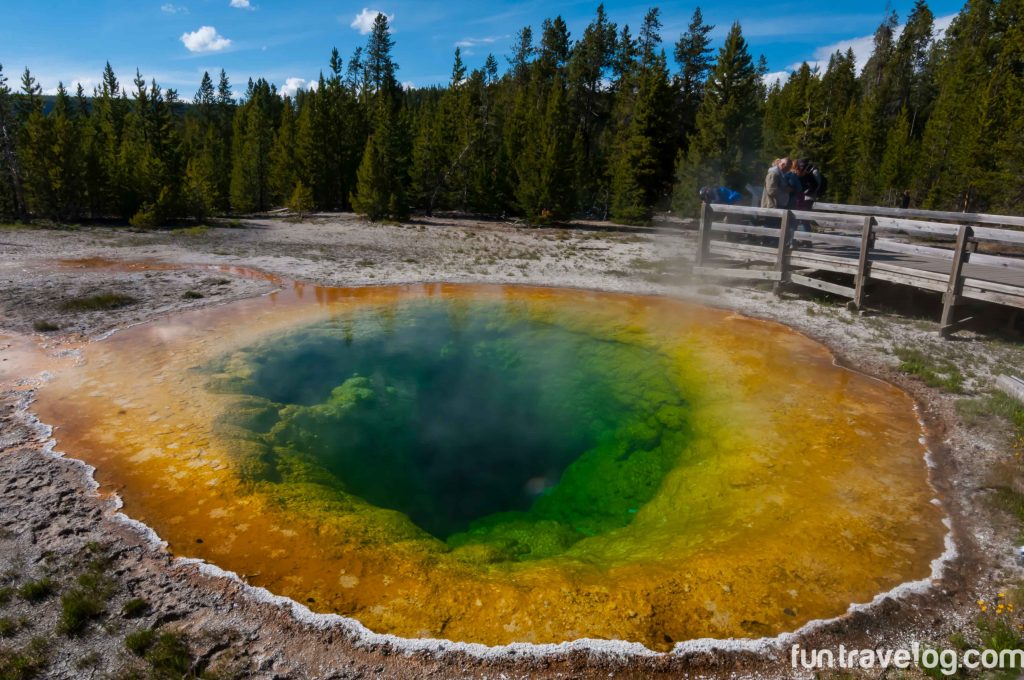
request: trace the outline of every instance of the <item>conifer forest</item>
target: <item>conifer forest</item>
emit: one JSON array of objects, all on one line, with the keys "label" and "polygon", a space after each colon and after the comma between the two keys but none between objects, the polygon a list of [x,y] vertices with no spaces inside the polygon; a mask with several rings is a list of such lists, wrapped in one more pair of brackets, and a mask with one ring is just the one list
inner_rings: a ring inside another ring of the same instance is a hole
[{"label": "conifer forest", "polygon": [[194,96],[163,88],[138,72],[128,83],[108,65],[98,88],[45,95],[27,67],[20,78],[0,69],[0,214],[4,219],[117,220],[143,227],[286,207],[299,211],[355,211],[377,221],[442,210],[521,218],[536,225],[579,217],[642,225],[664,211],[693,217],[702,185],[759,186],[774,157],[809,158],[828,177],[828,201],[892,206],[909,189],[913,207],[1020,214],[1024,204],[1024,0],[971,0],[941,34],[925,1],[918,0],[908,17],[890,16],[876,29],[871,57],[858,66],[852,51],[834,53],[822,66],[801,65],[783,82],[765,82],[766,62],[751,52],[740,22],[730,26],[720,47],[713,47],[711,27],[697,8],[685,33],[664,36],[658,8],[650,8],[640,26],[617,25],[600,5],[582,35],[571,35],[562,17],[544,20],[539,31],[522,28],[509,55],[489,56],[480,68],[470,69],[457,48],[446,86],[402,88],[387,16],[378,15],[367,43],[345,59],[333,49],[316,86],[286,97],[264,78],[234,84],[225,72],[204,75]]}]

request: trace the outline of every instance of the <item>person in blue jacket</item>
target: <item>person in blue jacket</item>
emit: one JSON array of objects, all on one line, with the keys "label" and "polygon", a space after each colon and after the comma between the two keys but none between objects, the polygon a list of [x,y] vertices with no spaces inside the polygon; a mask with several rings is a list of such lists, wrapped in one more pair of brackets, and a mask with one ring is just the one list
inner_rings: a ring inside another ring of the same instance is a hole
[{"label": "person in blue jacket", "polygon": [[709,204],[720,204],[733,205],[738,203],[742,198],[742,194],[727,187],[722,186],[716,187],[708,185],[701,188],[699,194],[702,201]]}]

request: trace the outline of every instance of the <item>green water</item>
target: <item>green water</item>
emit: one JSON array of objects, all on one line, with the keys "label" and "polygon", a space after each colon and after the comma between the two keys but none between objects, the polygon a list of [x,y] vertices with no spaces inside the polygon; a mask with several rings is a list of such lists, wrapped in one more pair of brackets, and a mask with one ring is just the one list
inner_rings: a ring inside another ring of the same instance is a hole
[{"label": "green water", "polygon": [[538,315],[521,304],[437,300],[374,308],[290,332],[222,358],[209,367],[212,390],[239,395],[232,409],[220,418],[220,432],[234,440],[242,475],[254,482],[275,488],[283,499],[314,492],[337,512],[373,514],[373,509],[392,509],[451,548],[487,546],[491,560],[530,559],[556,555],[583,538],[624,527],[656,491],[664,475],[679,464],[690,436],[686,398],[671,378],[666,360],[638,338],[622,342],[582,326]]}]

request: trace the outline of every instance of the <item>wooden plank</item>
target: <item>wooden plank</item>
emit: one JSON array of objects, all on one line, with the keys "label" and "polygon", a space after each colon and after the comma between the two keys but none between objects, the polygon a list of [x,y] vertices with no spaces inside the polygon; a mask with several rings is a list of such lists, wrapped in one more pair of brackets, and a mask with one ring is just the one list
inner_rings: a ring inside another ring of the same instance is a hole
[{"label": "wooden plank", "polygon": [[852,304],[854,308],[858,310],[862,308],[865,289],[869,275],[869,255],[875,239],[873,231],[875,220],[872,216],[866,216],[864,221],[860,244],[860,249],[855,279],[855,286]]},{"label": "wooden plank", "polygon": [[971,264],[1017,270],[1024,270],[1024,259],[1000,255],[992,255],[975,252],[970,252],[967,262]]},{"label": "wooden plank", "polygon": [[889,231],[909,234],[921,237],[937,238],[951,241],[955,239],[958,227],[954,225],[937,222],[930,222],[919,220],[900,219],[883,217],[876,217],[877,230],[882,231]]},{"label": "wooden plank", "polygon": [[974,317],[968,317],[940,328],[940,335],[946,337],[966,328],[974,319]]},{"label": "wooden plank", "polygon": [[968,225],[961,225],[958,232],[956,248],[952,263],[948,282],[943,301],[943,309],[940,323],[941,334],[945,337],[952,333],[953,315],[957,297],[961,292],[963,284],[962,274],[966,249],[972,230]]},{"label": "wooden plank", "polygon": [[831,293],[853,298],[855,295],[855,289],[809,277],[793,273],[789,273],[789,282],[807,287],[816,289]]},{"label": "wooden plank", "polygon": [[749,206],[715,204],[715,212],[718,214],[739,215],[751,217],[768,218],[781,218],[785,211],[782,209],[762,208]]},{"label": "wooden plank", "polygon": [[1013,376],[1001,375],[996,378],[996,387],[1008,395],[1021,402],[1024,403],[1024,380]]},{"label": "wooden plank", "polygon": [[767,246],[763,246],[752,244],[726,242],[722,241],[715,241],[710,244],[711,251],[717,254],[725,253],[731,251],[747,253],[752,253],[762,257],[758,259],[767,259],[774,261],[776,248]]},{"label": "wooden plank", "polygon": [[974,227],[974,237],[979,241],[1001,243],[1006,243],[1016,245],[1024,245],[1024,232],[987,227]]},{"label": "wooden plank", "polygon": [[739,279],[751,279],[777,281],[780,279],[780,273],[775,271],[743,269],[699,267],[695,267],[693,271],[696,275]]},{"label": "wooden plank", "polygon": [[746,225],[740,225],[717,222],[712,222],[711,227],[714,232],[725,233],[733,233],[764,236],[769,237],[778,237],[778,229]]},{"label": "wooden plank", "polygon": [[900,264],[895,264],[875,259],[871,261],[871,270],[873,274],[876,271],[889,271],[931,281],[936,283],[941,284],[939,290],[945,290],[948,279],[948,274],[939,273]]},{"label": "wooden plank", "polygon": [[860,237],[818,232],[805,232],[801,231],[794,234],[794,241],[810,241],[813,243],[822,243],[860,247]]},{"label": "wooden plank", "polygon": [[780,295],[782,291],[782,282],[785,278],[787,265],[787,258],[788,252],[791,248],[791,241],[789,236],[791,224],[793,223],[793,215],[791,211],[786,210],[783,216],[778,232],[778,242],[775,269],[780,275],[777,283],[773,288],[776,295]]},{"label": "wooden plank", "polygon": [[1024,297],[1024,287],[984,280],[965,276],[963,283],[965,287],[969,285],[977,289],[986,290],[1004,293],[1010,295],[1016,295]]},{"label": "wooden plank", "polygon": [[879,266],[873,264],[871,270],[870,278],[904,285],[940,293],[945,291],[945,283],[927,279],[923,279],[912,274],[902,273],[908,270],[900,268],[903,271],[888,271],[877,268]]},{"label": "wooden plank", "polygon": [[824,262],[847,265],[851,271],[855,271],[857,260],[853,257],[827,254],[820,252],[809,250],[802,250],[798,251],[794,251],[790,254],[791,262],[797,258],[813,263],[816,262]]},{"label": "wooden plank", "polygon": [[1016,294],[1007,294],[1002,292],[992,291],[986,288],[979,288],[969,287],[965,285],[961,297],[989,302],[1000,305],[1024,309],[1024,295]]},{"label": "wooden plank", "polygon": [[953,250],[898,242],[890,239],[876,239],[875,246],[878,250],[929,257],[934,259],[951,261],[953,257]]},{"label": "wooden plank", "polygon": [[[890,231],[904,233],[921,237],[939,238],[951,241],[955,240],[958,230],[958,225],[931,221],[884,217],[876,217],[878,231]],[[974,231],[974,238],[979,241],[1024,246],[1024,232],[1011,230],[1006,228],[976,227]]]},{"label": "wooden plank", "polygon": [[961,213],[957,212],[891,208],[828,203],[816,203],[814,209],[822,211],[891,217],[952,222],[959,224],[990,225],[1004,225],[1024,228],[1024,217],[975,213]]},{"label": "wooden plank", "polygon": [[801,253],[796,251],[790,254],[790,266],[794,265],[808,267],[817,270],[852,275],[856,273],[856,262],[844,257],[844,263],[838,263],[807,258]]},{"label": "wooden plank", "polygon": [[709,244],[711,237],[711,227],[714,217],[714,211],[706,202],[702,202],[698,238],[698,246],[695,261],[697,266],[702,265],[709,252]]}]

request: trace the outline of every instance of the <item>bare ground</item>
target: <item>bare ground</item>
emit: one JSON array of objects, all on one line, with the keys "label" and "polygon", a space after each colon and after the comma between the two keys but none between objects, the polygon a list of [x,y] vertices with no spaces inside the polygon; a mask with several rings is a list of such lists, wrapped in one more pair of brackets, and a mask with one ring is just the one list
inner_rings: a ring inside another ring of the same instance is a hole
[{"label": "bare ground", "polygon": [[[217,677],[318,678],[341,677],[795,677],[787,656],[791,641],[806,647],[901,647],[913,641],[944,647],[953,633],[974,634],[979,600],[1016,587],[1024,575],[1014,556],[1021,525],[1000,499],[1022,490],[1010,423],[984,410],[996,374],[1024,368],[1024,346],[1012,336],[963,334],[954,341],[939,340],[933,319],[883,313],[855,314],[827,299],[775,295],[763,287],[728,288],[688,276],[692,239],[673,225],[657,230],[626,230],[583,224],[570,229],[524,229],[506,223],[437,218],[396,225],[370,224],[350,216],[329,215],[298,224],[275,220],[248,220],[243,228],[138,233],[104,227],[63,230],[0,228],[0,552],[0,678],[27,676],[33,668],[46,677],[181,677],[185,671]],[[288,606],[257,600],[237,581],[207,573],[152,546],[142,531],[116,518],[116,509],[98,497],[83,466],[45,453],[45,439],[19,409],[32,390],[3,366],[26,336],[33,335],[54,353],[117,329],[191,307],[216,304],[273,290],[274,280],[235,275],[224,267],[242,266],[293,279],[338,286],[435,281],[537,284],[677,296],[788,324],[833,348],[839,362],[899,384],[918,400],[934,459],[933,483],[952,521],[958,554],[928,592],[896,596],[763,651],[687,651],[671,655],[625,657],[580,650],[542,657],[509,653],[478,656],[456,652],[406,652],[391,644],[367,644],[346,627],[320,625],[297,618]],[[957,366],[963,375],[962,395],[953,383],[937,389],[899,371],[894,351],[912,347]],[[93,596],[97,608],[78,632],[61,632],[70,592]],[[126,635],[153,628],[170,636],[141,656],[126,648]],[[132,297],[117,309],[77,310],[74,300],[110,293]],[[53,583],[53,593],[34,602],[22,596],[22,588],[45,577]],[[101,258],[123,264],[96,269],[59,261]],[[132,268],[132,262],[160,263],[187,268]],[[877,305],[894,298],[880,289],[870,301]]]}]

